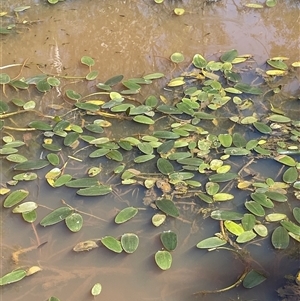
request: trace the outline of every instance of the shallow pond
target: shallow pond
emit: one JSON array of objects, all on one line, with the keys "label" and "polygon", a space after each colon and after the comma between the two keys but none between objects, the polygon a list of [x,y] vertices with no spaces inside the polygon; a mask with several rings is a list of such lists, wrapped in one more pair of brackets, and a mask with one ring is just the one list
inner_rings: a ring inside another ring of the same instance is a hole
[{"label": "shallow pond", "polygon": [[[54,295],[62,301],[77,300],[95,300],[90,292],[94,283],[101,283],[102,289],[99,300],[165,301],[216,300],[279,300],[276,290],[285,284],[284,276],[298,272],[299,242],[291,240],[288,250],[275,250],[269,237],[257,239],[242,245],[250,254],[252,267],[264,273],[268,280],[249,290],[242,286],[214,294],[193,294],[200,291],[213,291],[228,287],[237,281],[244,271],[246,263],[236,253],[223,249],[209,252],[195,247],[200,241],[221,231],[222,224],[210,218],[211,211],[218,209],[218,205],[207,203],[179,187],[174,198],[181,215],[177,218],[168,217],[160,227],[155,227],[150,220],[158,210],[152,203],[164,193],[162,187],[147,189],[138,182],[132,185],[121,185],[119,177],[112,172],[118,164],[102,158],[95,161],[85,158],[91,153],[88,149],[75,155],[76,149],[66,150],[67,154],[80,159],[70,161],[63,171],[77,178],[85,177],[89,167],[102,165],[101,182],[113,184],[113,193],[98,197],[85,197],[77,195],[75,190],[65,187],[54,189],[45,181],[45,170],[37,171],[38,178],[33,181],[22,181],[10,189],[25,189],[30,192],[29,199],[39,204],[37,222],[30,224],[6,208],[1,208],[1,276],[17,268],[39,266],[41,271],[16,283],[0,287],[0,294],[4,300],[45,300]],[[96,92],[94,81],[82,81],[89,68],[80,62],[81,57],[88,56],[96,60],[92,70],[99,70],[97,81],[102,83],[116,75],[122,74],[125,78],[140,77],[150,73],[161,72],[165,77],[154,81],[137,95],[129,96],[141,103],[150,95],[165,97],[168,104],[178,101],[179,88],[164,90],[170,79],[191,70],[191,61],[196,53],[202,54],[208,61],[217,60],[224,52],[236,48],[238,53],[252,55],[241,70],[247,80],[256,83],[259,70],[266,68],[266,59],[277,56],[289,57],[291,63],[299,60],[299,1],[281,1],[273,8],[266,7],[263,0],[264,9],[246,7],[247,1],[234,0],[206,1],[199,0],[165,1],[161,4],[146,0],[124,1],[63,1],[51,6],[45,1],[23,1],[7,1],[1,4],[1,12],[9,12],[1,17],[2,25],[15,24],[10,33],[1,35],[1,66],[19,64],[2,70],[13,78],[17,76],[25,60],[26,64],[21,71],[25,78],[43,73],[72,77],[64,80],[62,87],[43,94],[35,90],[17,91],[9,87],[2,87],[1,100],[20,98],[25,101],[34,100],[37,109],[48,116],[71,110],[73,102],[64,96],[67,89],[73,89],[83,95]],[[284,91],[267,100],[251,95],[256,115],[264,115],[271,99],[274,106],[283,110],[291,119],[299,121],[299,86],[299,71],[294,70],[290,78],[281,80]],[[281,182],[282,165],[266,158],[261,165],[255,160],[234,157],[229,161],[233,172],[244,172],[242,178],[263,182],[268,178]],[[73,247],[80,242],[99,239],[107,235],[118,238],[125,233],[136,233],[140,242],[135,254],[113,253],[98,242],[99,247],[86,252],[74,252]],[[84,226],[78,233],[71,233],[63,223],[43,228],[38,222],[52,210],[62,206],[62,200],[83,214]],[[153,129],[141,124],[107,118],[113,125],[105,129],[105,136],[117,139],[127,136],[141,137],[152,133]],[[155,263],[154,254],[163,248],[160,238],[161,232],[170,230],[177,234],[178,246],[172,253],[173,261],[170,270],[162,271]],[[7,128],[2,130],[1,136],[11,135],[27,143],[22,155],[32,159],[43,158],[45,152],[40,149],[44,136],[29,132],[14,132]],[[234,211],[242,210],[245,199],[249,200],[249,191],[237,189],[235,184],[221,183],[221,191],[234,193],[234,201],[222,203],[221,208]],[[231,124],[222,121],[222,117],[241,113],[232,106],[218,114],[220,120],[215,124],[203,120],[203,127],[216,135],[230,129]],[[113,221],[118,212],[129,205],[140,209],[136,217],[119,226]],[[1,184],[3,188],[16,172],[2,155],[1,162]],[[7,121],[9,126],[24,126],[37,117],[34,113],[21,114]],[[289,189],[289,207],[279,202],[273,212],[283,212],[291,217],[291,208],[298,203],[293,190]],[[155,164],[149,161],[144,168],[147,172],[155,178],[157,170]],[[169,57],[176,52],[182,53],[185,59],[177,65]],[[132,162],[135,156],[140,155],[139,151],[124,156],[124,161]],[[256,133],[249,129],[245,134],[248,140],[257,138]],[[204,185],[209,174],[202,174],[196,179]],[[185,9],[184,15],[178,16],[173,10],[177,7]],[[31,6],[23,11],[14,14],[14,7]],[[158,124],[164,130],[171,119]],[[68,120],[78,121],[79,117],[75,115]],[[294,158],[299,163],[299,153]]]}]

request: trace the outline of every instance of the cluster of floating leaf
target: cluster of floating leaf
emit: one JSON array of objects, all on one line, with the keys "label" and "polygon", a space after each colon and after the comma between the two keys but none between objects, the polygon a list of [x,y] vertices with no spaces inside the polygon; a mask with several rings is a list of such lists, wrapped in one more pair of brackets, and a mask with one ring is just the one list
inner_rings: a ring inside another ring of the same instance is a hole
[{"label": "cluster of floating leaf", "polygon": [[[68,121],[65,117],[68,113],[61,116],[45,116],[31,122],[21,131],[38,131],[43,133],[44,139],[41,145],[44,155],[43,159],[29,160],[18,151],[26,147],[23,141],[14,139],[13,135],[3,135],[0,153],[2,158],[13,164],[13,169],[18,172],[7,185],[16,185],[20,181],[36,180],[37,175],[34,171],[48,167],[45,178],[49,185],[56,189],[63,186],[75,189],[78,195],[88,197],[102,196],[111,193],[114,188],[113,184],[103,182],[100,166],[89,166],[86,177],[74,178],[72,174],[64,173],[69,160],[85,161],[77,156],[80,151],[92,149],[88,155],[89,159],[105,161],[109,160],[115,164],[112,172],[123,185],[141,185],[149,190],[155,187],[160,188],[161,194],[152,204],[158,211],[152,218],[153,225],[159,227],[168,218],[179,218],[180,211],[176,203],[176,196],[194,197],[215,208],[233,199],[235,195],[221,187],[222,183],[236,185],[238,189],[251,192],[244,204],[246,214],[225,209],[212,209],[210,217],[221,222],[224,227],[223,232],[200,241],[196,246],[201,249],[217,249],[232,244],[233,238],[238,245],[254,240],[258,236],[264,238],[270,236],[273,248],[282,249],[288,248],[290,237],[300,243],[300,207],[294,207],[292,211],[294,221],[284,213],[276,213],[276,204],[288,202],[288,193],[292,191],[296,199],[300,199],[299,163],[300,121],[289,118],[278,108],[271,107],[270,112],[260,115],[256,112],[248,116],[231,114],[227,119],[233,127],[216,135],[208,130],[213,126],[218,127],[218,111],[234,104],[242,110],[251,108],[254,101],[247,99],[248,95],[261,96],[269,81],[276,82],[276,78],[293,74],[295,68],[299,67],[299,62],[293,62],[289,68],[284,57],[271,58],[266,63],[272,68],[265,72],[263,79],[268,79],[260,87],[242,82],[241,73],[236,66],[251,59],[251,55],[239,55],[235,49],[222,54],[219,61],[208,61],[200,54],[196,54],[192,59],[193,70],[171,79],[166,88],[181,95],[172,103],[164,96],[149,95],[142,103],[135,99],[145,85],[149,85],[155,80],[165,76],[161,73],[152,73],[142,77],[125,80],[121,74],[95,85],[101,91],[84,96],[72,89],[66,90],[64,96],[75,104],[72,113],[77,115],[79,123]],[[281,183],[268,178],[261,181],[245,179],[241,174],[244,168],[237,172],[232,171],[231,157],[245,158],[249,165],[255,160],[272,159],[283,166]],[[77,252],[90,250],[98,247],[100,242],[111,251],[132,253],[138,248],[139,238],[135,233],[124,233],[120,239],[110,236],[78,243],[73,250]],[[29,194],[28,190],[18,189],[11,192],[10,188],[2,187],[0,191],[5,197],[3,206],[21,215],[26,222],[33,223],[37,218],[38,203],[32,201],[23,202]],[[27,79],[11,79],[3,72],[0,76],[0,85],[26,90],[33,86],[43,93],[61,85],[61,81],[68,78],[45,74]],[[63,221],[72,232],[79,232],[84,222],[81,212],[67,205],[54,210],[40,220],[40,226],[50,226]],[[0,101],[0,127],[2,131],[19,130],[6,125],[6,120],[15,115],[28,112],[36,113],[34,104],[15,99],[9,104],[5,101]],[[172,231],[163,231],[160,236],[163,248],[155,253],[155,261],[162,270],[170,269],[172,262],[171,252],[177,247],[177,234]],[[105,129],[114,123],[109,120],[124,120],[138,125],[145,133],[138,136],[123,136],[116,139],[105,135]],[[262,282],[266,278],[255,270],[248,270],[242,277],[244,287],[250,288]],[[126,207],[114,218],[117,225],[127,222],[138,213],[138,208]],[[21,280],[28,274],[25,270],[17,270],[0,278],[2,285]],[[83,79],[89,81],[95,81],[99,73],[91,68],[95,63],[91,57],[83,56],[80,62],[89,67],[89,72]],[[247,141],[242,133],[245,129],[234,131],[235,126],[250,129],[261,137]],[[184,60],[182,54],[175,53],[170,57],[173,63],[178,64]],[[134,154],[133,162],[126,162],[123,155],[130,152]],[[61,159],[66,150],[73,152],[63,164]],[[268,223],[279,224],[269,236]],[[10,113],[11,105],[19,109]],[[163,130],[160,122],[165,121]],[[153,169],[149,171],[149,161]]]}]

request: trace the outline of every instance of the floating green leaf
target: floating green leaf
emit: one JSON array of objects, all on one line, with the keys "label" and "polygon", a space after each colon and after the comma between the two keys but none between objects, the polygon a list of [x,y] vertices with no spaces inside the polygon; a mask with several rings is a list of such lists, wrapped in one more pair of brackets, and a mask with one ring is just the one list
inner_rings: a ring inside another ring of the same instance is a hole
[{"label": "floating green leaf", "polygon": [[142,155],[135,158],[134,161],[136,163],[142,163],[146,162],[155,158],[155,155],[151,154],[147,155]]},{"label": "floating green leaf", "polygon": [[93,80],[95,80],[97,77],[99,73],[98,71],[94,70],[90,72],[86,75],[86,76],[85,78],[90,81]]},{"label": "floating green leaf", "polygon": [[237,236],[241,235],[244,231],[243,227],[239,224],[238,224],[235,222],[229,220],[225,220],[224,225],[228,231]]},{"label": "floating green leaf", "polygon": [[14,168],[14,170],[26,171],[30,170],[34,170],[43,168],[49,165],[49,161],[48,160],[38,159],[40,160],[33,161],[29,161],[29,160],[25,162],[17,164]]},{"label": "floating green leaf", "polygon": [[209,179],[212,182],[225,182],[230,181],[234,179],[238,176],[236,173],[232,173],[228,172],[229,173],[221,174],[215,174],[210,176]]},{"label": "floating green leaf", "polygon": [[289,184],[294,182],[298,179],[299,173],[298,175],[298,171],[296,167],[290,167],[284,172],[283,176],[283,180],[285,183],[289,183]]},{"label": "floating green leaf", "polygon": [[286,230],[295,234],[296,235],[300,235],[300,226],[299,226],[292,222],[287,220],[282,220],[280,223]]},{"label": "floating green leaf", "polygon": [[22,201],[29,195],[29,191],[21,189],[11,192],[5,199],[3,205],[5,208],[9,208],[17,204]]},{"label": "floating green leaf", "polygon": [[82,58],[81,56],[81,63],[86,65],[90,67],[94,65],[95,63],[94,59],[90,58],[92,57],[87,56],[83,56]]},{"label": "floating green leaf", "polygon": [[221,61],[224,62],[232,62],[238,55],[238,54],[237,50],[233,49],[229,51],[224,53],[220,58]]},{"label": "floating green leaf", "polygon": [[52,130],[52,125],[51,127],[48,123],[41,121],[33,121],[28,124],[29,127],[34,128],[38,130],[48,131]]},{"label": "floating green leaf", "polygon": [[115,223],[120,224],[121,224],[131,219],[138,213],[138,209],[134,207],[128,207],[123,209],[116,215],[115,219]]},{"label": "floating green leaf", "polygon": [[177,246],[177,234],[175,232],[168,230],[170,231],[165,231],[161,233],[160,238],[163,245],[166,250],[171,251],[175,250],[175,249]]},{"label": "floating green leaf", "polygon": [[104,246],[110,250],[116,253],[121,253],[123,249],[122,250],[121,242],[119,241],[115,238],[111,236],[106,236],[102,238],[101,241]]},{"label": "floating green leaf", "polygon": [[88,178],[82,178],[69,181],[66,184],[67,187],[76,188],[82,188],[94,186],[100,183],[94,178],[90,178],[90,177]]},{"label": "floating green leaf", "polygon": [[111,192],[112,190],[113,189],[109,186],[103,185],[96,185],[91,187],[79,189],[76,193],[79,195],[84,196],[100,196],[105,195]]},{"label": "floating green leaf", "polygon": [[273,122],[284,123],[292,122],[291,121],[291,119],[289,117],[277,114],[274,114],[270,116],[269,115],[268,119]]},{"label": "floating green leaf", "polygon": [[78,213],[75,212],[65,218],[65,222],[68,228],[73,232],[77,232],[81,229],[83,224],[83,220],[82,216]]},{"label": "floating green leaf", "polygon": [[166,251],[157,251],[155,254],[155,261],[159,268],[163,270],[167,270],[171,267],[172,261],[172,256],[170,252]]},{"label": "floating green leaf", "polygon": [[173,166],[170,162],[170,161],[164,158],[159,158],[157,161],[157,167],[160,172],[165,175],[168,175],[174,171],[174,167]]},{"label": "floating green leaf", "polygon": [[284,227],[280,226],[273,231],[271,239],[273,245],[275,249],[285,249],[288,247],[289,243],[289,237],[288,232]]},{"label": "floating green leaf", "polygon": [[156,200],[156,204],[158,208],[166,214],[173,217],[178,217],[179,215],[179,211],[177,207],[175,206],[174,202],[168,199],[159,199],[161,200]]},{"label": "floating green leaf", "polygon": [[0,100],[0,114],[1,114],[5,113],[9,111],[9,107],[5,101]]},{"label": "floating green leaf", "polygon": [[227,193],[217,193],[213,195],[213,199],[215,202],[226,201],[232,200],[235,197],[231,194]]},{"label": "floating green leaf", "polygon": [[280,213],[272,213],[265,216],[266,221],[271,222],[275,222],[285,219],[287,217],[286,214]]},{"label": "floating green leaf", "polygon": [[96,296],[100,294],[102,290],[102,285],[100,283],[96,283],[96,285],[95,283],[91,290],[91,294],[94,296]]},{"label": "floating green leaf", "polygon": [[195,54],[193,58],[192,64],[193,63],[195,67],[201,69],[206,67],[207,63],[207,62],[203,56],[199,54]]},{"label": "floating green leaf", "polygon": [[265,215],[265,211],[263,207],[261,205],[254,201],[249,201],[245,202],[245,207],[252,213],[257,216],[260,216],[261,217]]},{"label": "floating green leaf", "polygon": [[265,194],[267,197],[274,201],[281,202],[286,202],[287,200],[287,196],[284,194],[274,191],[266,191]]},{"label": "floating green leaf", "polygon": [[249,231],[253,229],[255,225],[256,221],[256,219],[254,215],[246,213],[246,215],[245,213],[242,219],[242,225],[245,231]]},{"label": "floating green leaf", "polygon": [[222,239],[218,237],[209,237],[199,242],[196,246],[197,248],[204,249],[216,248],[226,244],[227,242],[227,241]]},{"label": "floating green leaf", "polygon": [[155,214],[152,218],[152,224],[157,227],[164,223],[164,222],[166,219],[166,215],[164,214]]},{"label": "floating green leaf", "polygon": [[233,87],[245,93],[256,95],[258,95],[262,94],[262,90],[260,88],[251,86],[251,85],[244,83],[238,83]]},{"label": "floating green leaf", "polygon": [[36,218],[37,218],[37,214],[36,210],[34,210],[30,212],[26,212],[22,213],[22,216],[24,220],[25,221],[29,223],[31,223],[35,222]]},{"label": "floating green leaf", "polygon": [[0,286],[6,285],[9,284],[20,281],[21,280],[26,276],[27,272],[25,270],[19,269],[17,270],[15,270],[5,275],[0,278]]},{"label": "floating green leaf", "polygon": [[131,253],[135,252],[138,247],[139,243],[139,239],[137,235],[133,233],[126,233],[121,236],[121,243],[123,250],[127,253]]},{"label": "floating green leaf", "polygon": [[226,154],[236,156],[245,156],[250,154],[250,151],[248,149],[237,147],[229,147],[224,150],[225,155]]},{"label": "floating green leaf", "polygon": [[12,211],[14,213],[25,213],[30,212],[37,208],[38,206],[38,204],[34,202],[30,201],[32,202],[26,202],[19,205],[15,207]]},{"label": "floating green leaf", "polygon": [[253,125],[258,131],[264,134],[270,134],[272,133],[272,129],[267,125],[261,122],[254,122]]},{"label": "floating green leaf", "polygon": [[294,207],[293,210],[293,215],[297,222],[300,224],[300,207]]},{"label": "floating green leaf", "polygon": [[51,225],[53,225],[62,221],[66,218],[73,213],[73,209],[69,208],[71,207],[61,207],[54,210],[43,218],[40,223],[40,225],[45,227]]},{"label": "floating green leaf", "polygon": [[279,162],[285,165],[292,167],[296,166],[296,161],[291,157],[287,155],[280,155],[274,158],[274,159]]},{"label": "floating green leaf", "polygon": [[177,63],[175,64],[180,63],[184,61],[184,57],[183,54],[176,52],[172,54],[170,58],[172,62]]},{"label": "floating green leaf", "polygon": [[150,125],[155,123],[155,121],[153,119],[146,116],[138,115],[139,116],[134,116],[133,121],[137,122],[138,123]]},{"label": "floating green leaf", "polygon": [[237,237],[236,242],[239,243],[245,243],[250,241],[256,237],[257,235],[251,230],[247,231],[246,231],[242,233]]},{"label": "floating green leaf", "polygon": [[211,218],[212,218],[216,220],[241,220],[243,218],[243,214],[242,214],[238,212],[223,210],[215,210],[211,212]]}]

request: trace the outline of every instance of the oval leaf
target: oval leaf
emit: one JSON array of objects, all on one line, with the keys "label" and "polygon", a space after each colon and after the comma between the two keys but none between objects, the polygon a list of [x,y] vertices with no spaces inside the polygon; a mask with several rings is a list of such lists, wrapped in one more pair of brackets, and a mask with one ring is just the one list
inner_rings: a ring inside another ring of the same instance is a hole
[{"label": "oval leaf", "polygon": [[138,212],[138,209],[134,207],[129,207],[125,208],[118,213],[115,218],[115,223],[120,224],[121,224],[129,220],[135,216]]},{"label": "oval leaf", "polygon": [[102,238],[101,241],[104,246],[110,250],[116,253],[121,253],[122,251],[122,247],[120,241],[119,241],[115,238],[111,236],[106,236]]},{"label": "oval leaf", "polygon": [[172,256],[170,252],[166,251],[157,251],[155,255],[155,261],[159,268],[163,270],[167,270],[171,267],[172,261]]},{"label": "oval leaf", "polygon": [[168,199],[159,199],[161,200],[156,200],[156,204],[158,208],[166,214],[173,217],[178,217],[179,215],[179,211],[178,209],[172,201]]},{"label": "oval leaf", "polygon": [[63,220],[73,213],[73,209],[72,209],[69,207],[61,207],[54,210],[49,214],[42,219],[40,223],[40,225],[45,227],[51,225],[61,222]]},{"label": "oval leaf", "polygon": [[65,222],[68,228],[73,232],[77,232],[81,229],[83,224],[83,220],[82,216],[78,213],[75,212],[65,218]]},{"label": "oval leaf", "polygon": [[26,190],[21,189],[12,192],[7,196],[3,204],[3,205],[5,208],[9,208],[24,200],[29,194],[30,193]]},{"label": "oval leaf", "polygon": [[175,232],[171,231],[165,231],[161,233],[160,238],[163,245],[166,250],[171,251],[175,250],[175,249],[177,246],[177,234]]},{"label": "oval leaf", "polygon": [[121,243],[123,250],[127,253],[131,253],[135,252],[138,247],[139,243],[139,239],[137,235],[133,233],[126,233],[121,236]]}]

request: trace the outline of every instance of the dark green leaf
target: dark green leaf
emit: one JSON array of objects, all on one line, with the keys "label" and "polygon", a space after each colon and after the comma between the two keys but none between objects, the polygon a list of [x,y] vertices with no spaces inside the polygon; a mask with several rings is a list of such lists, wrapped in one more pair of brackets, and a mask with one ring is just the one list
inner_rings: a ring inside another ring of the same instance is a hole
[{"label": "dark green leaf", "polygon": [[174,202],[168,199],[159,199],[161,200],[156,200],[156,206],[162,211],[166,214],[173,217],[178,217],[179,215],[179,211],[177,207],[175,206]]},{"label": "dark green leaf", "polygon": [[260,284],[267,279],[266,278],[266,277],[262,275],[254,270],[251,270],[246,276],[243,280],[243,286],[246,288],[252,288]]},{"label": "dark green leaf", "polygon": [[177,234],[175,232],[168,230],[170,231],[165,231],[161,233],[160,238],[163,245],[166,250],[171,251],[175,250],[175,249],[177,246]]},{"label": "dark green leaf", "polygon": [[263,207],[261,205],[254,201],[248,201],[246,202],[245,203],[245,207],[252,213],[257,216],[263,217],[265,215],[265,211]]},{"label": "dark green leaf", "polygon": [[238,54],[237,50],[233,49],[223,54],[222,55],[220,58],[221,61],[224,62],[232,62],[238,55]]}]

